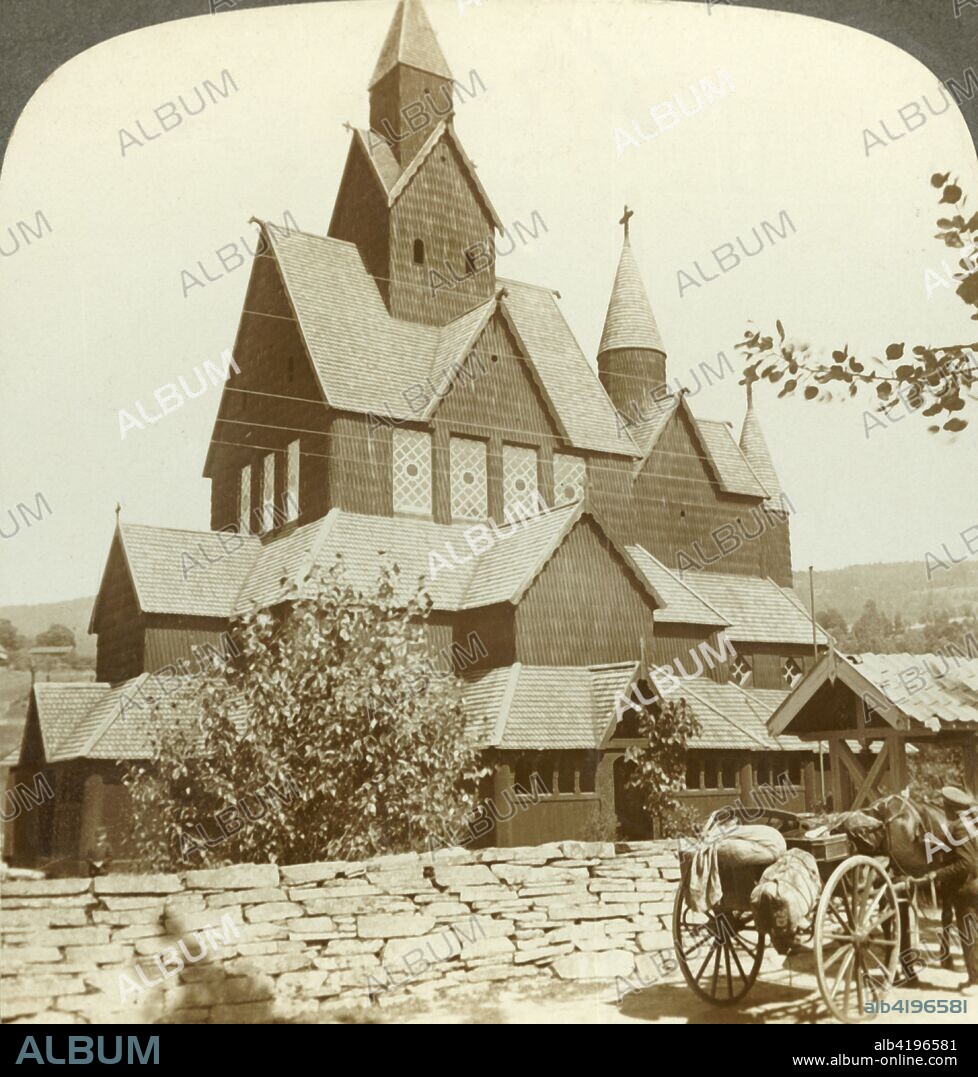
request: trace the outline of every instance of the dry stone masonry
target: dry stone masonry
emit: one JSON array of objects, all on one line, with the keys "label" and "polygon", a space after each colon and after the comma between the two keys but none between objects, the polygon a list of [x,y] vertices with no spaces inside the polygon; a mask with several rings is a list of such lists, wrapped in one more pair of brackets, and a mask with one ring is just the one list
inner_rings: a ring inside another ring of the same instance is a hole
[{"label": "dry stone masonry", "polygon": [[567,842],[524,848],[439,851],[433,858],[412,853],[365,861],[283,865],[243,865],[170,874],[8,881],[0,885],[0,1018],[6,1022],[265,1022],[275,1020],[327,1020],[341,1008],[396,1005],[402,999],[466,990],[491,981],[599,980],[608,983],[642,969],[643,956],[671,947],[670,919],[679,872],[672,842],[618,843]]}]

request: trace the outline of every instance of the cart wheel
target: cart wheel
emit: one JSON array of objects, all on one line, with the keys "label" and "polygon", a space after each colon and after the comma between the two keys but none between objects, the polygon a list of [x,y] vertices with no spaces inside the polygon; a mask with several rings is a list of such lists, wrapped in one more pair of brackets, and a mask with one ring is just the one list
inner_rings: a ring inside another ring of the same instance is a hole
[{"label": "cart wheel", "polygon": [[831,875],[823,890],[816,915],[815,932],[816,974],[821,994],[832,1014],[845,1024],[873,1019],[874,1014],[866,1012],[865,1003],[882,999],[892,986],[896,975],[900,950],[900,921],[896,891],[885,869],[872,857],[857,855],[844,860]]},{"label": "cart wheel", "polygon": [[673,936],[676,957],[687,984],[698,996],[714,1005],[730,1005],[745,996],[757,978],[764,951],[764,934],[756,929],[751,911],[729,910],[718,907],[709,913],[699,913],[691,909],[685,901],[684,888],[681,884],[677,889],[673,917]]}]

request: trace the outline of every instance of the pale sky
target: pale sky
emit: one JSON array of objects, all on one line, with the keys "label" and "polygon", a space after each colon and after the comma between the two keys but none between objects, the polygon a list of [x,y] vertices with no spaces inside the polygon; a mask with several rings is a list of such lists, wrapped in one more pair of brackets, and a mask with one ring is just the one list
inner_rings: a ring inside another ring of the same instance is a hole
[{"label": "pale sky", "polygon": [[[490,0],[459,15],[455,0],[427,0],[427,10],[456,79],[476,68],[488,90],[457,109],[456,128],[505,224],[539,213],[550,230],[500,262],[500,274],[553,286],[587,356],[594,357],[620,248],[622,205],[633,207],[632,241],[669,355],[670,378],[734,346],[750,318],[770,328],[777,317],[799,338],[865,355],[893,341],[952,344],[978,336],[962,302],[942,288],[928,300],[923,275],[952,254],[934,239],[937,206],[929,175],[952,170],[966,191],[978,191],[975,152],[957,106],[865,157],[863,128],[905,132],[896,110],[923,95],[940,102],[936,76],[907,54],[867,34],[803,16],[705,4]],[[0,544],[0,604],[51,601],[95,592],[107,552],[118,499],[125,521],[206,529],[210,484],[200,474],[218,403],[216,388],[121,442],[117,412],[139,400],[155,414],[152,391],[232,346],[248,275],[245,267],[183,298],[180,273],[200,260],[217,276],[216,249],[245,235],[253,246],[250,216],[279,220],[288,209],[303,230],[325,234],[348,145],[342,121],[367,125],[367,85],[395,6],[391,0],[221,12],[140,30],[98,45],[65,64],[40,87],[17,122],[0,179],[0,244],[10,250],[9,226],[43,212],[53,231],[0,261],[0,528],[11,530],[6,510],[43,492],[53,514]],[[909,418],[866,439],[862,415],[871,398],[833,406],[778,400],[767,386],[755,398],[782,483],[798,511],[791,521],[794,567],[918,559],[978,521],[974,468],[978,419],[957,439],[928,435],[925,420]],[[654,130],[648,109],[721,68],[728,72],[736,91],[654,139],[616,155],[614,128]],[[676,270],[708,265],[711,251],[785,210],[797,231],[708,285],[679,294]],[[121,155],[119,129],[159,131],[152,110],[181,94],[195,108],[194,88],[227,69],[239,88],[155,140]],[[742,422],[743,390],[729,377],[691,401],[697,416]]]}]

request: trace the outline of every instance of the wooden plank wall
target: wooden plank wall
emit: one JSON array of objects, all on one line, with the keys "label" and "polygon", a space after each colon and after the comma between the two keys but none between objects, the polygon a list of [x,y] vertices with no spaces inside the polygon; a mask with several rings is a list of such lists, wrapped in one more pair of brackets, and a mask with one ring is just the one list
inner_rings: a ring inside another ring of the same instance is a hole
[{"label": "wooden plank wall", "polygon": [[328,412],[284,292],[277,265],[271,255],[259,255],[254,261],[234,354],[240,373],[231,370],[223,393],[214,434],[214,443],[209,474],[212,482],[211,529],[238,525],[239,470],[248,463],[252,469],[252,531],[257,531],[261,503],[262,459],[268,451],[276,453],[276,500],[281,508],[286,488],[287,444],[298,438],[300,442],[300,522],[308,523],[328,512],[327,461],[330,445],[325,435],[328,425]]},{"label": "wooden plank wall", "polygon": [[[467,273],[463,251],[474,244],[484,242],[494,231],[491,218],[478,199],[464,163],[448,139],[444,138],[429,155],[391,210],[390,276],[392,280],[390,298],[391,313],[396,317],[434,325],[446,324],[493,296],[495,291],[495,271],[492,265],[452,288],[439,288],[432,294],[429,270],[434,269],[452,279],[445,263],[449,262],[459,277]],[[425,265],[416,265],[413,258],[414,242],[418,238],[425,243]]]},{"label": "wooden plank wall", "polygon": [[143,669],[144,624],[117,536],[111,548],[101,590],[95,627],[97,638],[96,680],[115,684],[138,675]]},{"label": "wooden plank wall", "polygon": [[519,604],[514,618],[517,660],[536,665],[584,665],[634,660],[638,654],[639,640],[643,634],[650,642],[653,637],[652,601],[639,586],[632,572],[605,540],[592,519],[585,515],[549,561]]},{"label": "wooden plank wall", "polygon": [[368,273],[372,276],[386,303],[389,298],[389,212],[386,195],[365,150],[360,149],[358,136],[351,133],[351,146],[338,192],[328,233],[330,237],[353,243],[357,246]]}]

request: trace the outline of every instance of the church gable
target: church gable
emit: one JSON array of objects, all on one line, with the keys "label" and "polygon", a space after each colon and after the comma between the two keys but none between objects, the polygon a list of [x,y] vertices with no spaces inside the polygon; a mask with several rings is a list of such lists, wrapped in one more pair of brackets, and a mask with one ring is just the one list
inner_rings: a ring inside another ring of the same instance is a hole
[{"label": "church gable", "polygon": [[486,251],[491,246],[494,227],[493,213],[485,203],[460,150],[446,129],[415,167],[404,174],[395,191],[390,220],[391,313],[395,316],[432,324],[444,324],[464,314],[470,308],[492,298],[496,279]]},{"label": "church gable", "polygon": [[679,408],[666,425],[632,485],[629,529],[634,538],[671,570],[682,572],[690,568],[711,567],[726,573],[758,574],[763,543],[752,541],[765,527],[759,499],[749,500],[722,492],[705,446],[698,437],[691,418],[684,408]]},{"label": "church gable", "polygon": [[720,490],[705,449],[695,432],[693,424],[685,408],[678,407],[659,435],[654,447],[643,464],[634,485],[635,495],[657,497],[671,490],[670,500],[677,502],[681,499],[709,504],[716,501]]},{"label": "church gable", "polygon": [[542,665],[585,665],[627,661],[637,658],[640,638],[652,639],[654,631],[653,614],[655,604],[626,559],[613,546],[597,523],[586,514],[567,536],[523,596],[515,612],[516,661]]},{"label": "church gable", "polygon": [[112,683],[123,680],[141,671],[144,641],[144,623],[138,598],[118,529],[112,543],[88,629],[98,636],[96,679]]},{"label": "church gable", "polygon": [[432,417],[434,422],[448,425],[465,424],[477,428],[501,427],[500,436],[503,441],[538,440],[560,436],[560,430],[537,384],[530,364],[517,339],[506,324],[505,316],[497,309],[469,352],[463,365],[455,369],[451,385],[444,382],[435,387],[441,397]]},{"label": "church gable", "polygon": [[[325,468],[327,408],[319,382],[289,302],[276,258],[270,254],[255,258],[233,352],[238,371],[232,370],[224,387],[203,475],[212,479],[211,504],[211,527],[215,530],[239,524],[242,504],[242,471],[251,468],[244,485],[251,491],[246,498],[254,515],[264,501],[263,479],[266,455],[273,454],[277,506],[281,504],[286,486],[286,456],[289,444],[301,438],[300,507],[304,520],[325,513]],[[251,530],[259,529],[253,516]]]},{"label": "church gable", "polygon": [[374,277],[385,299],[388,295],[390,222],[388,195],[377,168],[378,162],[374,155],[382,154],[389,159],[390,153],[380,136],[370,133],[367,146],[357,133],[352,139],[327,236],[356,244],[368,272]]}]

